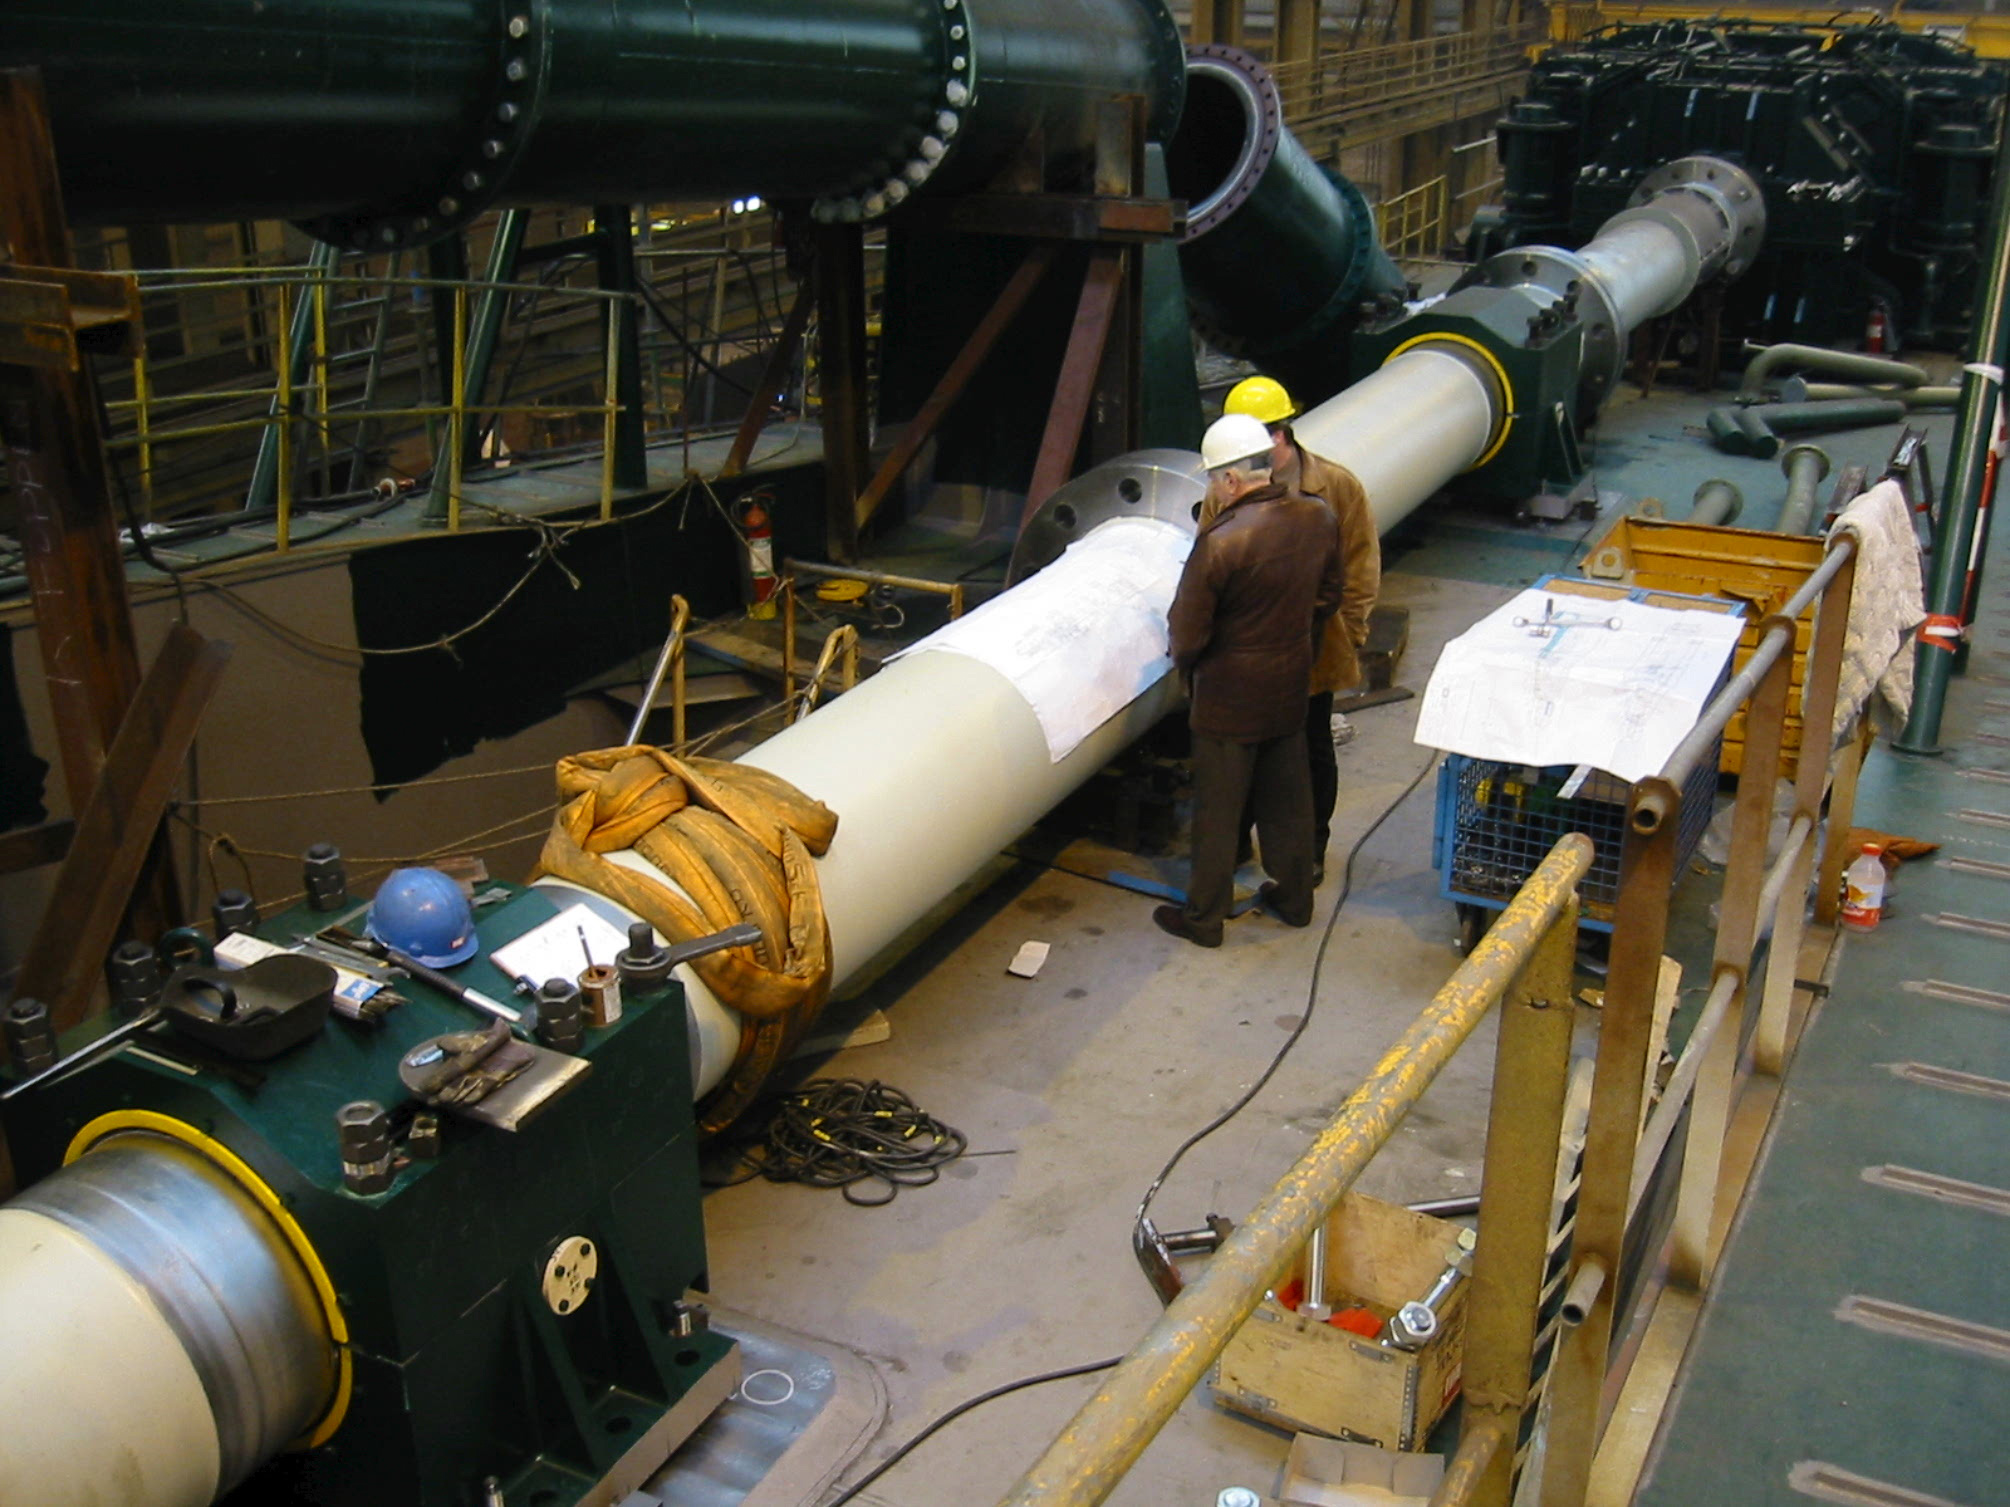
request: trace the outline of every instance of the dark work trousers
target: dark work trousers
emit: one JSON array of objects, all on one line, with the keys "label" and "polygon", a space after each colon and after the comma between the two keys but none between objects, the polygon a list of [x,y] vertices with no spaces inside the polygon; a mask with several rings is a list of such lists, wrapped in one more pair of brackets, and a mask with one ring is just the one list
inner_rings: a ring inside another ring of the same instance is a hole
[{"label": "dark work trousers", "polygon": [[[1326,692],[1309,696],[1304,733],[1308,756],[1310,787],[1311,851],[1314,867],[1322,866],[1330,835],[1330,823],[1337,801],[1337,760],[1331,726],[1334,693]],[[1238,839],[1241,854],[1248,852],[1247,835],[1257,819],[1252,799],[1246,799]],[[1274,879],[1279,876],[1268,860],[1269,849],[1264,849],[1266,869]]]},{"label": "dark work trousers", "polygon": [[1258,743],[1242,743],[1195,733],[1192,737],[1194,784],[1191,875],[1184,915],[1199,926],[1216,926],[1226,919],[1232,903],[1236,848],[1246,802],[1252,808],[1266,870],[1279,886],[1274,901],[1280,914],[1293,920],[1310,914],[1312,903],[1312,824],[1310,782],[1303,729]]}]

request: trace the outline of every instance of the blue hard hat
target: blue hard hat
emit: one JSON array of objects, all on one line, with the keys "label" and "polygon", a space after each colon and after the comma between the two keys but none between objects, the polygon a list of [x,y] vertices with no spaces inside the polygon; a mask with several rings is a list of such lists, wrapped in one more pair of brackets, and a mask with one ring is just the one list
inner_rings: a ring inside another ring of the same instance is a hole
[{"label": "blue hard hat", "polygon": [[417,867],[394,870],[379,886],[365,922],[369,936],[429,967],[446,968],[468,960],[478,950],[471,905],[458,883],[437,868]]}]

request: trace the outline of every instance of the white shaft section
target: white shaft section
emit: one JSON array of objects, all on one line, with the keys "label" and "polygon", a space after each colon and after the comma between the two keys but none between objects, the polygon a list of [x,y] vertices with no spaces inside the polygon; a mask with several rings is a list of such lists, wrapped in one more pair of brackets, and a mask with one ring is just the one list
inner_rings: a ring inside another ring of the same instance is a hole
[{"label": "white shaft section", "polygon": [[178,1336],[143,1287],[81,1234],[41,1213],[0,1207],[0,1335],[5,1337],[5,1360],[0,1362],[0,1503],[58,1507],[95,1507],[109,1503],[145,1504],[149,1507],[207,1507],[219,1487],[219,1439],[203,1385]]},{"label": "white shaft section", "polygon": [[1482,456],[1496,425],[1495,398],[1484,378],[1464,358],[1422,346],[1399,355],[1371,375],[1298,417],[1292,429],[1305,450],[1346,467],[1360,480],[1371,502],[1378,532],[1386,532]]},{"label": "white shaft section", "polygon": [[[838,814],[837,837],[817,865],[833,953],[833,988],[840,988],[989,860],[1178,704],[1172,676],[1156,679],[1057,762],[1050,755],[1047,734],[1024,696],[1005,675],[966,654],[921,648],[890,663],[870,679],[744,755],[740,761],[778,774]],[[694,1091],[701,1099],[724,1077],[740,1042],[738,1019],[687,966],[676,972],[686,991],[692,1037]],[[1085,556],[1066,553],[1036,577],[1041,593],[1015,589],[984,606],[992,631],[1003,638],[1050,637],[1064,631],[1038,603],[1042,594],[1069,593]],[[1096,635],[1137,634],[1139,659],[1164,656],[1171,583],[1094,628]],[[1163,521],[1118,519],[1093,531],[1101,542],[1137,540],[1137,550],[1161,548],[1169,528]],[[1048,661],[1066,674],[1079,673],[1083,697],[1108,654],[1086,646]],[[631,850],[608,854],[608,859],[671,885],[666,875]],[[564,905],[576,888],[548,878],[538,883]]]},{"label": "white shaft section", "polygon": [[1622,332],[1629,333],[1647,321],[1679,306],[1693,288],[1699,258],[1696,246],[1677,223],[1642,217],[1609,225],[1577,253],[1608,295]]},{"label": "white shaft section", "polygon": [[[959,653],[921,652],[895,662],[849,693],[745,755],[742,761],[783,777],[838,812],[838,834],[819,869],[834,951],[834,983],[839,987],[1046,812],[1150,728],[1177,700],[1172,676],[1163,677],[1058,762],[1052,762],[1040,723],[1019,691],[997,670]],[[1047,570],[1066,571],[1066,556]]]}]

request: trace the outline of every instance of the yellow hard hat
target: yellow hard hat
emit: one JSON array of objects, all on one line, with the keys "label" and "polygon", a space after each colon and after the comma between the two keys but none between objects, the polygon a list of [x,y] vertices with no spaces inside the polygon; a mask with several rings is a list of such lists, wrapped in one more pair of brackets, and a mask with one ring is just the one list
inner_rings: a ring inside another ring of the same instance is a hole
[{"label": "yellow hard hat", "polygon": [[1274,379],[1260,375],[1247,378],[1236,384],[1228,393],[1224,401],[1223,414],[1242,414],[1250,416],[1267,425],[1278,425],[1286,422],[1294,416],[1296,408],[1286,388]]}]

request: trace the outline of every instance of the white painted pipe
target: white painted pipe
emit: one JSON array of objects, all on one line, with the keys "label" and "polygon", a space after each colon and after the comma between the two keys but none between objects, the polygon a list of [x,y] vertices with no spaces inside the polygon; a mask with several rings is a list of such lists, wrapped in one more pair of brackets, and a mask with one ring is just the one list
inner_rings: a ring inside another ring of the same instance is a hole
[{"label": "white painted pipe", "polygon": [[[1027,700],[1002,672],[965,654],[921,646],[744,755],[740,761],[781,776],[837,813],[837,837],[817,865],[833,953],[833,988],[842,986],[996,854],[1178,704],[1172,677],[1155,678],[1059,761],[1051,759],[1045,731]],[[740,1043],[739,1019],[688,966],[676,973],[686,992],[693,1046],[693,1089],[700,1098],[725,1077]],[[994,631],[1006,638],[1055,629],[1039,596],[1018,588],[984,605]],[[1106,629],[1142,632],[1141,658],[1164,654],[1169,589]],[[1041,573],[1042,592],[1067,591],[1083,557],[1067,553]],[[1164,521],[1118,518],[1086,534],[1106,543],[1138,530],[1166,531]],[[629,849],[607,857],[676,889],[662,872]],[[1085,653],[1062,660],[1083,673],[1083,693],[1095,673],[1096,657]],[[560,905],[582,893],[561,880],[539,879]],[[597,909],[625,928],[631,914],[598,897]]]},{"label": "white painted pipe", "polygon": [[0,1335],[5,1337],[7,1359],[0,1367],[0,1502],[56,1507],[93,1507],[107,1503],[147,1503],[151,1507],[206,1507],[219,1486],[219,1443],[201,1381],[174,1330],[142,1286],[84,1236],[40,1213],[0,1207]]},{"label": "white painted pipe", "polygon": [[1487,383],[1469,362],[1444,350],[1422,347],[1400,354],[1371,375],[1293,420],[1294,434],[1308,451],[1346,467],[1360,480],[1370,500],[1379,532],[1386,532],[1482,457],[1496,423],[1496,400]]},{"label": "white painted pipe", "polygon": [[1610,296],[1623,339],[1641,324],[1680,305],[1695,285],[1699,253],[1679,222],[1642,217],[1610,224],[1577,253]]}]

